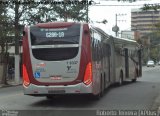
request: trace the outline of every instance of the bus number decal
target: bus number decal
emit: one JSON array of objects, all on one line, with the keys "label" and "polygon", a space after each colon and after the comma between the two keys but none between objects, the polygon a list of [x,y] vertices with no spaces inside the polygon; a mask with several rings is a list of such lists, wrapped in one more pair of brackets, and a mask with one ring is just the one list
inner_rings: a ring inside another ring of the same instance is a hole
[{"label": "bus number decal", "polygon": [[74,65],[78,63],[78,61],[67,61],[67,65]]},{"label": "bus number decal", "polygon": [[66,67],[67,71],[65,72],[70,73],[77,73],[77,71],[74,67],[73,65],[75,65],[79,62],[77,61],[67,61],[67,69]]}]

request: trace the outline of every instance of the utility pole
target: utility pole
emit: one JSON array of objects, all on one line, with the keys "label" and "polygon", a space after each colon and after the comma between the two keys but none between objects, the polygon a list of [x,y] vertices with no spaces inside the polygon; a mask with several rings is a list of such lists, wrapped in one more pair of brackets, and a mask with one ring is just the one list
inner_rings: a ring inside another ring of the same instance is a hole
[{"label": "utility pole", "polygon": [[116,38],[119,30],[119,27],[117,25],[117,13],[115,19],[116,24],[115,26],[116,30],[115,32],[116,34]]},{"label": "utility pole", "polygon": [[147,49],[148,55],[148,62],[150,59],[150,36],[148,39],[148,51]]},{"label": "utility pole", "polygon": [[89,12],[88,9],[89,11],[88,6],[89,8],[88,4],[88,0],[87,0],[86,7],[87,12],[86,10],[87,14],[87,17],[85,18],[87,18],[86,22],[88,23],[89,21],[89,17],[88,16]]},{"label": "utility pole", "polygon": [[86,21],[88,24],[89,20],[89,15],[88,17],[89,13],[89,2],[88,4],[89,1],[88,0],[84,0],[84,2],[86,6]]},{"label": "utility pole", "polygon": [[[19,67],[20,69],[19,64],[20,60],[19,51],[19,40],[18,25],[19,19],[18,15],[19,11],[18,13],[19,9],[19,4],[15,4],[15,22],[14,20],[15,24],[15,76],[14,80],[15,78],[15,83],[18,84],[20,80],[20,70]],[[17,2],[19,1],[17,0],[16,0]]]},{"label": "utility pole", "polygon": [[118,34],[119,28],[117,25],[117,21],[125,21],[123,20],[117,20],[117,17],[120,16],[125,16],[127,14],[116,14],[115,17],[115,25],[116,26],[112,27],[112,31],[114,31],[117,38]]}]

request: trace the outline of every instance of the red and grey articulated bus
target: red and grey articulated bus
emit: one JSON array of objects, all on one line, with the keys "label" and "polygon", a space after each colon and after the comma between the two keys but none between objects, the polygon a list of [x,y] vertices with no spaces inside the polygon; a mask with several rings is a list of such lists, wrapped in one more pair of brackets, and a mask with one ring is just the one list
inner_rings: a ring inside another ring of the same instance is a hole
[{"label": "red and grey articulated bus", "polygon": [[141,59],[141,47],[136,41],[127,39],[120,38],[116,38],[108,35],[104,31],[99,28],[90,25],[86,23],[64,22],[52,22],[50,23],[41,23],[31,26],[25,26],[23,34],[23,80],[24,94],[28,95],[37,96],[46,96],[49,98],[54,95],[77,94],[91,94],[94,96],[101,96],[105,88],[107,88],[110,84],[117,83],[122,84],[122,82],[129,79],[135,82],[138,77],[141,77],[142,72]]}]

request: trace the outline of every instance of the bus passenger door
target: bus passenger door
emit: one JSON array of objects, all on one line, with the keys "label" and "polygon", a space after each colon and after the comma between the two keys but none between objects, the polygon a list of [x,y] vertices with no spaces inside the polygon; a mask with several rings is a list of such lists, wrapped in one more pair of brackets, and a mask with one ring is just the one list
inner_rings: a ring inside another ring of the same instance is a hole
[{"label": "bus passenger door", "polygon": [[129,78],[129,59],[128,56],[129,58],[128,53],[128,49],[126,48],[124,48],[125,61],[125,77],[128,78]]}]

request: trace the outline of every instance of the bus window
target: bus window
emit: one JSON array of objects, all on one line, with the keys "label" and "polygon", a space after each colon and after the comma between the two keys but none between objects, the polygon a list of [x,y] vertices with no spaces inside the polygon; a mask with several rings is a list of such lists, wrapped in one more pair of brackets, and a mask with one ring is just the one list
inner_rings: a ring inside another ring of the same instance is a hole
[{"label": "bus window", "polygon": [[46,48],[32,49],[33,56],[37,59],[49,61],[58,61],[70,59],[75,57],[76,55],[77,57],[78,51],[78,47],[74,48],[72,47],[70,48],[53,48],[55,49],[51,48]]}]

